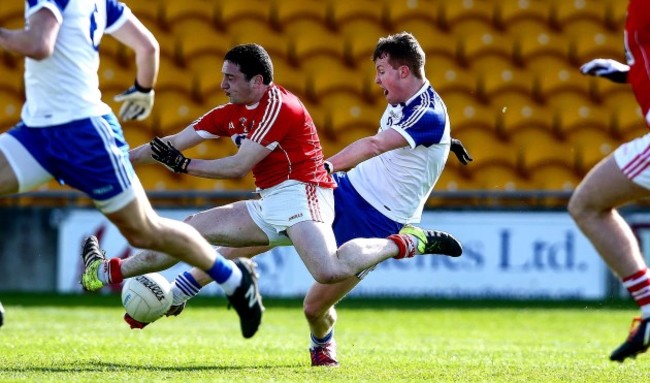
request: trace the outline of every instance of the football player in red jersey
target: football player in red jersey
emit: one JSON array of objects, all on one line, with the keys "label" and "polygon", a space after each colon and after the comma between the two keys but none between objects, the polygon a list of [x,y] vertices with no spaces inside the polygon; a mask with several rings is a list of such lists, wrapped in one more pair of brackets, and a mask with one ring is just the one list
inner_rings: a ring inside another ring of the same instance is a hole
[{"label": "football player in red jersey", "polygon": [[[635,319],[629,337],[610,356],[611,360],[621,362],[647,350],[650,343],[650,274],[636,238],[630,227],[616,210],[618,206],[650,196],[650,134],[646,134],[620,146],[616,151],[604,159],[591,170],[577,188],[569,202],[568,209],[572,217],[609,267],[620,279],[640,308],[641,316]],[[629,0],[624,35],[627,65],[611,59],[595,59],[580,67],[583,74],[603,77],[615,82],[630,84],[647,125],[650,125],[650,2],[643,0]]]}]

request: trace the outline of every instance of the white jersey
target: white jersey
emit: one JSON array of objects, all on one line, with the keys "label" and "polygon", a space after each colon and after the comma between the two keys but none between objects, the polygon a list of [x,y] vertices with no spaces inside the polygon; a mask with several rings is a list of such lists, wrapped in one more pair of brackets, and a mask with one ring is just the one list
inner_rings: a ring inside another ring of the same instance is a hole
[{"label": "white jersey", "polygon": [[123,25],[131,13],[127,7],[115,0],[27,0],[25,13],[26,23],[30,16],[45,7],[54,14],[60,25],[60,29],[52,56],[41,61],[25,58],[25,76],[26,102],[22,109],[21,118],[28,127],[41,127],[61,124],[79,119],[104,115],[111,112],[110,107],[101,101],[98,76],[99,60],[98,46],[104,33],[111,33]]},{"label": "white jersey", "polygon": [[446,106],[427,81],[419,92],[405,103],[395,106],[389,105],[381,118],[379,130],[394,129],[406,139],[410,146],[389,151],[365,161],[359,164],[348,172],[348,178],[359,194],[376,209],[392,220],[402,223],[416,223],[420,222],[425,202],[443,170],[449,154],[450,144],[450,126]]}]

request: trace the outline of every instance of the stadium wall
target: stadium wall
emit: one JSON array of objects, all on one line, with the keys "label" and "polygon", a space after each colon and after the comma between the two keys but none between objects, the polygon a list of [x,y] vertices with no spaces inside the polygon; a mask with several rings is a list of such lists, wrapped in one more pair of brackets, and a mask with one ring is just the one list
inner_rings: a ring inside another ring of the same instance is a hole
[{"label": "stadium wall", "polygon": [[[464,255],[456,259],[439,256],[426,256],[402,261],[390,260],[379,265],[355,291],[355,295],[374,296],[397,295],[407,296],[476,297],[505,298],[600,299],[607,295],[607,271],[594,249],[577,228],[566,212],[458,212],[426,212],[422,222],[423,226],[452,232],[464,243]],[[58,227],[58,257],[56,290],[63,293],[80,292],[79,277],[82,268],[78,250],[84,237],[90,234],[96,234],[110,256],[126,257],[134,253],[114,226],[94,210],[72,210],[63,216]],[[291,297],[303,295],[313,281],[292,247],[284,247],[256,257],[261,277],[260,291],[267,296]],[[195,210],[163,210],[160,214],[175,219],[182,219]],[[163,274],[170,279],[187,266],[179,265]],[[220,290],[213,285],[205,294],[219,294]]]},{"label": "stadium wall", "polygon": [[[426,256],[404,261],[390,260],[379,265],[353,293],[360,296],[392,295],[462,297],[578,299],[598,299],[613,295],[624,295],[592,247],[565,212],[426,211],[421,225],[453,232],[463,243],[465,252],[459,259]],[[98,235],[110,256],[126,257],[134,252],[110,223],[95,210],[82,208],[23,208],[0,208],[0,236],[3,245],[0,251],[0,291],[50,292],[74,293],[81,291],[78,283],[81,266],[79,251],[83,238],[89,234]],[[261,291],[268,296],[301,296],[313,281],[293,249],[286,246],[256,257],[261,272]],[[650,214],[632,210],[624,215],[636,230],[646,254],[650,253]],[[196,211],[189,209],[161,210],[161,214],[174,219],[181,219]],[[186,265],[179,265],[163,274],[171,279]],[[204,294],[220,294],[219,288],[207,288]]]}]

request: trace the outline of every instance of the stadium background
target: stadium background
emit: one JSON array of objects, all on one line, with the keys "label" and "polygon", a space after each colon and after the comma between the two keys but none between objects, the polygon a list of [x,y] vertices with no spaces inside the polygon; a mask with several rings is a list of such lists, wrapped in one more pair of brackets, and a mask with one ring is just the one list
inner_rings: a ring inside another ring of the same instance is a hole
[{"label": "stadium background", "polygon": [[[461,139],[475,159],[467,168],[451,158],[427,205],[429,209],[484,210],[513,210],[531,214],[540,210],[562,211],[573,188],[591,167],[621,143],[647,131],[629,87],[581,75],[578,68],[591,58],[606,57],[624,61],[622,34],[626,2],[611,0],[356,0],[251,0],[246,2],[222,0],[126,0],[127,4],[155,35],[161,45],[161,65],[153,114],[147,121],[124,123],[125,134],[132,147],[147,142],[154,136],[176,132],[214,106],[227,101],[219,87],[222,56],[235,43],[258,42],[268,50],[274,62],[276,81],[302,98],[317,124],[326,155],[332,154],[355,139],[374,133],[386,103],[374,81],[374,70],[370,57],[378,37],[405,30],[415,34],[427,54],[426,75],[448,105],[453,136]],[[0,290],[45,290],[53,288],[52,270],[56,270],[57,225],[69,209],[89,207],[87,199],[52,182],[33,194],[0,199],[4,246],[0,253]],[[142,166],[136,171],[158,207],[200,208],[249,196],[254,184],[250,176],[240,180],[211,180],[174,175],[161,166]],[[112,97],[132,84],[134,75],[133,55],[108,35],[101,42],[100,86],[105,99],[115,109]],[[17,122],[23,100],[22,59],[2,51],[0,61],[0,125],[4,130]],[[24,2],[7,0],[0,5],[0,25],[17,28],[24,24]],[[229,155],[236,150],[229,141],[203,144],[189,154],[196,157]],[[21,282],[20,274],[36,275],[30,283]],[[637,204],[630,212],[643,208]]]}]

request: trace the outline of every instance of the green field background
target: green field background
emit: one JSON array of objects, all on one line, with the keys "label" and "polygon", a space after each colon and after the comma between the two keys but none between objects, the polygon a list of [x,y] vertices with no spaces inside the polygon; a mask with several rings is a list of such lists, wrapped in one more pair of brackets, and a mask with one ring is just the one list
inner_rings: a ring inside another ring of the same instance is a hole
[{"label": "green field background", "polygon": [[389,382],[640,382],[650,380],[650,354],[621,364],[608,361],[608,354],[625,339],[630,321],[637,311],[630,301],[595,302],[463,301],[428,299],[347,299],[340,303],[336,335],[341,368],[312,368],[309,362],[307,325],[303,318],[300,299],[265,300],[267,307],[260,330],[254,338],[247,340],[241,337],[235,311],[227,310],[224,298],[196,297],[180,317],[162,319],[143,330],[130,330],[121,319],[123,312],[117,295],[68,295],[2,294],[0,298],[7,309],[5,326],[0,329],[0,382]]}]

